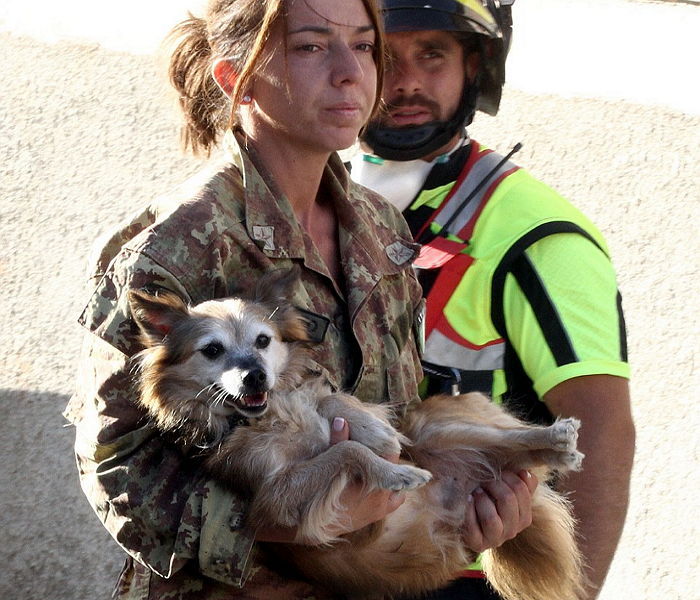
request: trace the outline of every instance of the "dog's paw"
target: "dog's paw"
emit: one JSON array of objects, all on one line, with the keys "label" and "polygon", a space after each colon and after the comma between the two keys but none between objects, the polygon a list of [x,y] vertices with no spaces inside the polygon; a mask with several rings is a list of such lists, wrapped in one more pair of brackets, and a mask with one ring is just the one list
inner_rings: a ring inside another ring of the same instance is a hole
[{"label": "dog's paw", "polygon": [[580,426],[580,421],[574,418],[567,418],[556,421],[550,428],[550,432],[552,448],[558,451],[573,453],[576,449],[578,437],[578,430]]},{"label": "dog's paw", "polygon": [[576,450],[570,451],[555,451],[549,450],[543,456],[544,460],[542,461],[551,468],[560,473],[565,473],[571,471],[581,471],[583,460],[585,456],[584,454]]},{"label": "dog's paw", "polygon": [[393,468],[387,471],[380,486],[384,489],[395,491],[405,491],[415,489],[424,485],[432,479],[432,475],[429,471],[408,465],[393,465]]},{"label": "dog's paw", "polygon": [[562,466],[560,470],[569,471],[580,471],[582,467],[582,463],[585,456],[584,454],[575,450],[570,452],[561,452],[559,458]]},{"label": "dog's paw", "polygon": [[389,424],[368,415],[364,415],[362,419],[348,418],[350,430],[350,439],[358,442],[367,447],[379,456],[387,456],[399,454],[401,449],[400,434]]}]

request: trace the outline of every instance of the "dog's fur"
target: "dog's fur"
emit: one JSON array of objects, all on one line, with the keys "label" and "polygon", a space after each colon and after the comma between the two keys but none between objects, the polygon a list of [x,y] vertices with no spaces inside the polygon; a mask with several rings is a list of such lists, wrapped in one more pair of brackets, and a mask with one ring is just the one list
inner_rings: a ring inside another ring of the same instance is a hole
[{"label": "dog's fur", "polygon": [[[145,350],[138,356],[141,387],[140,401],[161,430],[177,434],[183,442],[209,448],[205,467],[212,476],[251,499],[247,521],[251,527],[277,525],[297,528],[300,544],[274,545],[307,577],[330,589],[361,599],[421,593],[445,585],[476,556],[461,543],[460,529],[470,493],[483,482],[497,479],[501,470],[531,469],[542,481],[553,471],[579,469],[583,455],[576,450],[578,421],[565,418],[546,428],[520,422],[480,394],[432,397],[406,414],[397,432],[386,407],[366,404],[345,393],[334,393],[318,378],[304,378],[306,329],[302,316],[285,301],[295,274],[272,273],[261,280],[253,297],[209,301],[191,308],[173,295],[152,296],[142,292],[131,292],[132,315],[141,329]],[[482,559],[489,582],[508,600],[574,600],[582,594],[582,567],[574,536],[574,523],[567,500],[545,485],[539,485],[533,497],[533,524],[503,546],[485,552]],[[407,490],[407,501],[382,522],[338,540],[332,532],[339,523],[341,491],[349,481],[361,480],[368,489]],[[351,439],[329,447],[330,420],[340,415],[350,424]],[[410,461],[394,464],[380,457],[398,453],[402,445]],[[249,423],[230,429],[227,418],[238,413],[249,418]]]}]

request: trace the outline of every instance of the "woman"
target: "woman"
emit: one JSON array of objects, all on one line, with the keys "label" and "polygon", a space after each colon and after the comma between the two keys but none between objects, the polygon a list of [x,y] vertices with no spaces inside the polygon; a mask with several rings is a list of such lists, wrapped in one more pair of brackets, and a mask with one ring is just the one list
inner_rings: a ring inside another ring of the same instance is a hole
[{"label": "woman", "polygon": [[[201,475],[196,457],[156,433],[137,406],[128,358],[140,349],[127,306],[128,289],[167,288],[193,304],[250,288],[264,271],[300,265],[302,276],[292,302],[315,315],[318,335],[313,350],[319,372],[338,388],[349,390],[364,401],[395,403],[398,407],[417,400],[417,382],[421,375],[413,330],[418,326],[421,292],[409,268],[416,249],[399,214],[384,201],[350,182],[335,151],[350,146],[376,106],[383,49],[374,0],[211,0],[205,19],[191,18],[176,28],[170,71],[186,120],[184,142],[194,150],[207,153],[223,138],[225,159],[135,217],[101,243],[90,286],[91,295],[80,321],[88,330],[78,389],[66,412],[76,427],[76,446],[82,486],[98,516],[129,556],[117,588],[117,598],[323,598],[323,592],[269,567],[254,541],[290,541],[296,532],[276,530],[248,531],[244,524],[245,502]],[[395,509],[402,500],[383,491],[364,497],[356,486],[349,486],[344,497],[347,510],[344,532],[358,529]],[[333,442],[347,437],[347,427],[339,421]]]}]

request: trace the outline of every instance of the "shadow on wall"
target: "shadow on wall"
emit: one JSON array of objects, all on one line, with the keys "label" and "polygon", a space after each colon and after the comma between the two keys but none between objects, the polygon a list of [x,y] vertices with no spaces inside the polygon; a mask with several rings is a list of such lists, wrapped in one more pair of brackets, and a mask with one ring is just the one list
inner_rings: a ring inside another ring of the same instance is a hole
[{"label": "shadow on wall", "polygon": [[74,432],[61,414],[70,397],[64,394],[23,390],[0,389],[0,452],[3,458],[0,468],[0,530],[2,534],[0,562],[3,566],[3,576],[0,580],[0,598],[31,600],[69,600],[109,598],[123,561],[123,553],[102,527],[80,489],[73,451]]}]

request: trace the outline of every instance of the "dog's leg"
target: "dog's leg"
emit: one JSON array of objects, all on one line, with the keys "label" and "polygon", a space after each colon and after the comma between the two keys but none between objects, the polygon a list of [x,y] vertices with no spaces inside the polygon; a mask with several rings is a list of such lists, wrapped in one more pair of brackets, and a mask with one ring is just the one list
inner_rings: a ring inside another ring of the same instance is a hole
[{"label": "dog's leg", "polygon": [[349,482],[360,481],[366,486],[367,490],[382,489],[397,491],[414,489],[427,483],[432,476],[429,472],[409,465],[395,464],[381,458],[365,446],[355,441],[347,441],[336,444],[312,459],[291,465],[265,480],[254,495],[249,520],[253,526],[272,523],[290,527],[297,527],[299,539],[315,544],[328,543],[336,539],[332,532],[335,526],[342,526],[339,515],[343,508],[340,499],[342,491]]},{"label": "dog's leg", "polygon": [[493,472],[503,469],[517,470],[543,466],[564,471],[579,469],[583,455],[575,449],[580,423],[575,419],[561,419],[549,427],[529,425],[508,414],[501,407],[491,404],[487,398],[475,393],[457,397],[435,397],[428,400],[407,416],[403,431],[413,442],[410,453],[416,462],[430,469],[435,449],[455,455],[473,456],[478,455],[491,466]]},{"label": "dog's leg", "polygon": [[489,479],[503,470],[517,471],[539,467],[553,468],[563,472],[580,469],[584,455],[576,450],[578,422],[574,420],[565,420],[548,427],[520,427],[509,429],[470,424],[457,424],[424,428],[413,438],[414,442],[409,451],[410,456],[417,464],[433,471],[435,462],[446,464],[448,455],[452,460],[450,468],[463,462],[477,466],[488,466],[488,469],[478,469],[479,473]]},{"label": "dog's leg", "polygon": [[584,455],[576,449],[580,422],[576,419],[568,418],[559,420],[544,430],[548,432],[551,446],[540,449],[532,450],[530,458],[534,465],[541,464],[558,470],[562,472],[580,470]]},{"label": "dog's leg", "polygon": [[364,403],[352,396],[340,392],[323,397],[318,404],[318,411],[321,416],[329,420],[335,417],[342,417],[348,422],[350,431],[350,438],[368,447],[379,456],[388,456],[400,454],[402,444],[408,440],[394,428],[389,421],[389,413],[385,406]]}]

